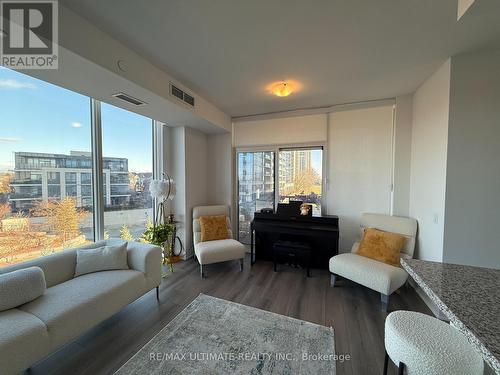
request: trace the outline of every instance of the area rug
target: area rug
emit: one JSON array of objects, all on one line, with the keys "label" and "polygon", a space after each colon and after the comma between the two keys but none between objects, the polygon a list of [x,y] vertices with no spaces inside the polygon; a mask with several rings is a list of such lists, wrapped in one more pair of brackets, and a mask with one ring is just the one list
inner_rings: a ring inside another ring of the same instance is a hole
[{"label": "area rug", "polygon": [[335,374],[334,329],[209,296],[201,294],[180,313],[115,373],[119,375],[146,374],[307,374]]}]

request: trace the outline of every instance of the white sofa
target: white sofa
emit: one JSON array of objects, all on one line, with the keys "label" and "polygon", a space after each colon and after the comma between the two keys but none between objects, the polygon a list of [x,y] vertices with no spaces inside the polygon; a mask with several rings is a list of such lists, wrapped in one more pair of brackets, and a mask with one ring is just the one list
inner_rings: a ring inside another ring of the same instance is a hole
[{"label": "white sofa", "polygon": [[[233,260],[240,260],[240,269],[243,270],[243,261],[245,256],[246,250],[243,244],[233,239],[229,214],[229,207],[224,205],[215,205],[213,206],[199,206],[193,208],[193,238],[195,255],[200,265],[200,272],[202,279],[204,276],[203,266],[209,264]],[[227,219],[227,226],[230,238],[227,239],[201,242],[201,231],[199,218],[203,216],[214,216],[217,215],[225,215]]]},{"label": "white sofa", "polygon": [[[408,275],[404,269],[397,267],[356,254],[359,246],[359,241],[356,241],[353,245],[350,253],[339,254],[331,258],[329,264],[329,269],[331,273],[331,285],[335,287],[336,277],[338,275],[381,293],[382,310],[386,311],[389,301],[389,297],[393,292],[401,287],[407,281]],[[361,218],[361,237],[366,228],[375,228],[380,230],[402,234],[407,238],[404,248],[401,252],[400,256],[404,258],[413,258],[417,228],[417,223],[415,219],[410,218],[368,213],[364,213]]]},{"label": "white sofa", "polygon": [[[127,254],[128,270],[116,270],[96,272],[74,277],[76,261],[76,249],[70,249],[48,256],[0,269],[0,275],[15,270],[36,266],[43,270],[47,289],[43,295],[18,307],[0,312],[0,371],[2,375],[14,374],[24,370],[97,324],[108,318],[144,294],[160,285],[161,281],[161,249],[156,246],[130,241],[127,245]],[[93,248],[106,245],[124,243],[120,240],[98,241],[84,248]]]}]

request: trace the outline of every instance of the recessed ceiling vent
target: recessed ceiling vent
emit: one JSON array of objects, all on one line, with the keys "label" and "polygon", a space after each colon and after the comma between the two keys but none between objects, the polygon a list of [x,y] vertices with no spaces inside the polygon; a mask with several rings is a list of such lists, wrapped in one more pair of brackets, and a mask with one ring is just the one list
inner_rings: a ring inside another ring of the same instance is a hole
[{"label": "recessed ceiling vent", "polygon": [[113,94],[112,96],[127,102],[134,105],[139,106],[147,104],[147,103],[131,96],[127,94],[121,92],[119,93]]},{"label": "recessed ceiling vent", "polygon": [[174,85],[174,84],[170,83],[170,94],[176,98],[193,107],[195,106],[195,98]]}]

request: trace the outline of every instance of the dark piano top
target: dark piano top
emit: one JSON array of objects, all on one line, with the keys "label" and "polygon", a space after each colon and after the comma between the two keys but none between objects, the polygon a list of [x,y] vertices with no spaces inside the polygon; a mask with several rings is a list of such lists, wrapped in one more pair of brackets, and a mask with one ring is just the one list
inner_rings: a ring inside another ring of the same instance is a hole
[{"label": "dark piano top", "polygon": [[280,215],[273,213],[265,213],[255,212],[254,217],[254,222],[266,222],[273,221],[274,223],[279,224],[290,226],[297,225],[304,225],[311,224],[323,227],[323,226],[327,226],[335,230],[338,230],[338,216],[334,215],[308,216],[299,215],[291,217]]}]

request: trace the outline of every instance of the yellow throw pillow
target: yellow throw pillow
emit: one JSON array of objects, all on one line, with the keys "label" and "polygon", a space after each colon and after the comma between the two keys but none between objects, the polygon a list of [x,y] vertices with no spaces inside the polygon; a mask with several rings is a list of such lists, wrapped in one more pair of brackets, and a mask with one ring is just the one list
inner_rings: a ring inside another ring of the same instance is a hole
[{"label": "yellow throw pillow", "polygon": [[225,239],[229,239],[229,234],[227,226],[227,220],[225,215],[218,215],[216,216],[203,216],[199,218],[200,225],[201,231],[201,242],[217,240]]},{"label": "yellow throw pillow", "polygon": [[400,234],[382,231],[372,228],[366,228],[363,238],[359,246],[357,254],[379,261],[398,267],[400,264],[400,253],[406,241],[406,237]]}]

